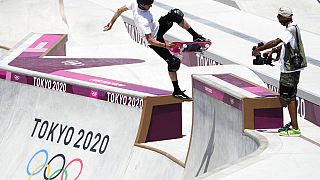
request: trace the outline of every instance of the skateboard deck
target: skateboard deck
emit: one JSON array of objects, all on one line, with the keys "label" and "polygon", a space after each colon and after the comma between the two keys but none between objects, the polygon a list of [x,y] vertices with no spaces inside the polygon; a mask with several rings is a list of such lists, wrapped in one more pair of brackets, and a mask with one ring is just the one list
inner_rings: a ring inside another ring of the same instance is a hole
[{"label": "skateboard deck", "polygon": [[208,49],[211,45],[211,41],[206,41],[202,42],[170,42],[176,46],[172,48],[170,48],[170,51],[174,53],[191,52],[197,52],[202,53]]}]

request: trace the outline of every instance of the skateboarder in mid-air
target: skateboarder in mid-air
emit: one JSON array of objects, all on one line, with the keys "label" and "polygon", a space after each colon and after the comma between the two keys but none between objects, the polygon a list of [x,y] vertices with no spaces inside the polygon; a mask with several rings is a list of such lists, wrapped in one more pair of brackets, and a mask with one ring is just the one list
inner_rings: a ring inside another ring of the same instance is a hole
[{"label": "skateboarder in mid-air", "polygon": [[152,6],[154,0],[131,0],[131,1],[117,10],[112,18],[108,24],[104,27],[103,31],[107,31],[111,29],[114,23],[119,16],[125,11],[130,10],[133,12],[134,22],[140,34],[143,38],[146,43],[161,57],[167,62],[168,66],[169,75],[173,85],[174,89],[172,95],[176,97],[186,99],[192,99],[186,95],[180,88],[178,84],[177,76],[177,72],[180,67],[181,60],[170,53],[168,49],[173,48],[174,44],[165,41],[163,35],[173,26],[173,22],[177,23],[181,27],[189,32],[193,37],[193,41],[210,41],[203,37],[193,30],[192,28],[184,18],[183,19],[184,15],[182,11],[178,9],[173,9],[169,11],[166,15],[161,17],[158,21],[153,19],[153,15],[149,10]]}]

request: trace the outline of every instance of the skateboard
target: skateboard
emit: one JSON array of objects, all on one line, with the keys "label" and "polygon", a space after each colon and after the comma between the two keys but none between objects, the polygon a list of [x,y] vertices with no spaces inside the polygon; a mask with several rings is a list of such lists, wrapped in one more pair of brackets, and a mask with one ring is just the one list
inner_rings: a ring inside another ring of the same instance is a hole
[{"label": "skateboard", "polygon": [[206,41],[202,42],[172,42],[170,43],[175,45],[175,47],[169,49],[171,52],[176,53],[189,52],[195,52],[202,53],[208,49],[211,45],[211,41]]}]

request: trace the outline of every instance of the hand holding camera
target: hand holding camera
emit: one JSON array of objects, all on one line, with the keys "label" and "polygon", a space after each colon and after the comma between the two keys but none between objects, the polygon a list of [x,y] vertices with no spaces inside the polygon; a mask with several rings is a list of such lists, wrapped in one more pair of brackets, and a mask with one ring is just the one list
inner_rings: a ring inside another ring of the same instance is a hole
[{"label": "hand holding camera", "polygon": [[252,51],[252,55],[255,56],[255,59],[253,59],[253,65],[262,65],[267,64],[265,65],[275,66],[272,63],[272,62],[274,59],[272,57],[272,51],[269,51],[265,53],[264,52],[262,56],[261,57],[261,53],[257,51],[256,52],[257,47],[260,47],[264,45],[264,44],[264,43],[262,42],[258,43],[258,46],[253,46]]}]

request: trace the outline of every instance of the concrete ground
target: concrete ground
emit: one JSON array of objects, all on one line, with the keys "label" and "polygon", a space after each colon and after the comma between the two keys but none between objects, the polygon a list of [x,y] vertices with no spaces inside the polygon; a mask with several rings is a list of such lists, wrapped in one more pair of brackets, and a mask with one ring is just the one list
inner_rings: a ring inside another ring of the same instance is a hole
[{"label": "concrete ground", "polygon": [[[294,13],[294,19],[301,27],[306,38],[306,45],[309,57],[313,59],[316,64],[320,59],[319,47],[320,11],[320,3],[316,0],[284,0],[280,1],[272,0],[255,1],[251,0],[218,0],[214,1],[208,0],[196,2],[191,0],[181,1],[164,0],[155,2],[154,7],[158,15],[166,11],[167,7],[177,6],[182,8],[196,29],[200,29],[207,33],[215,44],[209,49],[216,52],[227,59],[240,59],[239,62],[252,58],[250,54],[250,47],[260,40],[269,40],[283,29],[277,25],[276,14],[278,7],[283,5],[291,7]],[[117,47],[109,48],[113,42],[119,42],[121,46],[126,46],[126,42],[132,40],[125,33],[124,29],[119,28],[119,33],[114,32],[110,35],[102,32],[102,28],[110,18],[111,10],[114,10],[126,1],[108,2],[101,0],[82,0],[78,1],[64,0],[48,2],[41,0],[32,1],[12,0],[0,0],[0,47],[0,57],[10,52],[6,49],[14,49],[15,45],[31,32],[50,33],[68,33],[70,38],[68,42],[67,55],[71,57],[104,57],[111,53],[114,57],[120,54]],[[320,128],[300,116],[298,120],[303,136],[295,138],[280,137],[274,130],[256,132],[267,139],[265,150],[224,166],[216,170],[197,177],[196,179],[223,179],[227,180],[242,179],[319,179],[320,173],[317,169],[320,162]],[[184,103],[183,132],[185,137],[179,140],[172,140],[161,142],[147,144],[170,154],[183,162],[186,158],[192,123],[192,104]],[[110,73],[112,77],[119,77],[137,83],[144,82],[148,85],[170,90],[169,79],[161,79],[155,77],[156,81],[129,70],[127,74],[120,75],[115,72]],[[190,74],[194,72],[212,72],[211,67],[190,67],[182,66],[180,71],[181,77],[181,86],[185,87],[191,94]],[[303,76],[314,77],[306,79],[307,83],[301,78],[301,87],[307,90],[311,89],[316,91],[320,88],[319,84],[314,84],[315,79],[320,79],[319,66],[311,65],[311,70],[305,70]],[[135,69],[141,72],[165,74],[165,72],[148,64],[146,66]],[[278,77],[278,70],[271,69],[263,66],[261,71],[272,72],[271,77]],[[164,65],[156,55],[149,52],[148,56],[155,58],[148,62]],[[94,70],[84,70],[85,73],[90,73],[101,76],[107,76],[105,72]],[[120,52],[126,56],[144,57],[138,52]],[[247,78],[262,85],[262,81],[250,73]],[[284,109],[285,124],[290,120],[287,109]],[[177,37],[182,39],[190,36],[182,33]],[[202,6],[206,5],[206,9],[196,8],[198,2]],[[180,33],[177,27],[170,32],[174,34]],[[256,22],[271,28],[258,29],[261,25]],[[150,67],[150,71],[144,71],[144,67]],[[229,47],[231,43],[233,50],[231,54]],[[234,66],[224,68],[231,71]],[[120,17],[116,23],[122,23]],[[227,14],[232,15],[232,20]]]}]

